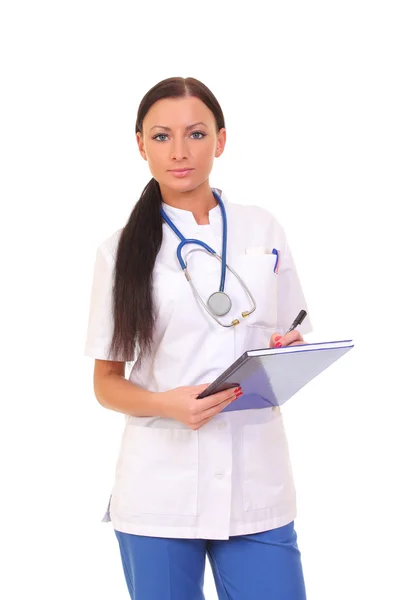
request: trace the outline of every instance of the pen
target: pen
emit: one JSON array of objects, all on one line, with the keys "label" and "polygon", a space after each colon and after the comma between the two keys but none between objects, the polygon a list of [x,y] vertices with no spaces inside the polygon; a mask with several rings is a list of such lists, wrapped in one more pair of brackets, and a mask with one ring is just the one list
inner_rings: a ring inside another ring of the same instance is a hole
[{"label": "pen", "polygon": [[304,310],[301,310],[295,319],[292,324],[287,331],[285,335],[296,328],[296,327],[302,323],[307,314],[308,313]]}]

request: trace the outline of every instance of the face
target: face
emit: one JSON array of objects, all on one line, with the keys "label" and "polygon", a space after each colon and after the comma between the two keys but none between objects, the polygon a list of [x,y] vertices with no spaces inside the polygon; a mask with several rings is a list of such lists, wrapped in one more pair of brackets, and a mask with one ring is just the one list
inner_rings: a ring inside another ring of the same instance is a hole
[{"label": "face", "polygon": [[[158,181],[161,189],[165,189],[184,192],[192,190],[196,188],[207,180],[212,169],[214,159],[222,154],[226,140],[226,129],[217,130],[215,118],[211,110],[199,99],[195,97],[161,99],[155,103],[147,113],[143,123],[142,134],[137,132],[137,141],[141,155],[149,163],[149,167],[153,177]],[[180,174],[172,171],[181,169],[188,169]]]}]

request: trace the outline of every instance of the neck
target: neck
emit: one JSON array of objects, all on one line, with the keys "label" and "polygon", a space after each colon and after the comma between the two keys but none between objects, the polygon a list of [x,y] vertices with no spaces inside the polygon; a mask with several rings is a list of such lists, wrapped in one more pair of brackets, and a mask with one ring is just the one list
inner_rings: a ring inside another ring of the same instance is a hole
[{"label": "neck", "polygon": [[209,224],[209,211],[216,206],[218,203],[213,194],[208,182],[207,180],[206,182],[195,189],[185,192],[178,192],[174,190],[162,188],[160,185],[163,202],[173,207],[185,210],[191,211],[196,221],[200,225],[205,224]]}]

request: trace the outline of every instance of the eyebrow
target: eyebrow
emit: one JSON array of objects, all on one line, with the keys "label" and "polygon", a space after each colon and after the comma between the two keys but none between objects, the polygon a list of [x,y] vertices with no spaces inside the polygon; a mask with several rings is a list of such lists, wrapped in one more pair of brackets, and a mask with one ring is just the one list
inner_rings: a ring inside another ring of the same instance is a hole
[{"label": "eyebrow", "polygon": [[[202,125],[206,127],[208,126],[205,123],[201,122],[197,122],[186,127],[186,131],[198,125]],[[160,128],[164,129],[168,131],[172,131],[171,130],[169,127],[160,125],[154,125],[150,130],[150,131],[155,128]]]}]

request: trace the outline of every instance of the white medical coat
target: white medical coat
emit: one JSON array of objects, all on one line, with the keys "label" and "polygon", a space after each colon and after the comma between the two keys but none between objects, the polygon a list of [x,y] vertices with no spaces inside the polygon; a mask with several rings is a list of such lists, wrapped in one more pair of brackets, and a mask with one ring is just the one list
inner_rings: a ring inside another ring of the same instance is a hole
[{"label": "white medical coat", "polygon": [[[278,407],[221,412],[196,431],[173,419],[157,417],[138,417],[127,415],[116,466],[114,483],[104,521],[110,521],[118,531],[150,536],[215,539],[226,539],[230,536],[258,532],[282,526],[296,517],[295,489],[282,415]],[[268,346],[272,332],[284,333],[300,310],[307,308],[293,260],[282,227],[269,212],[259,206],[247,206],[229,202],[221,190],[213,188],[222,198],[226,209],[228,226],[227,261],[242,277],[256,298],[257,310],[235,327],[224,328],[216,323],[195,298],[177,260],[176,250],[179,240],[167,224],[163,223],[163,242],[154,267],[153,290],[156,312],[156,320],[153,351],[139,369],[133,365],[128,379],[143,388],[154,392],[211,382],[246,350]],[[95,265],[85,355],[97,359],[109,359],[107,353],[112,334],[112,318],[111,301],[114,260],[120,229],[98,246]],[[203,240],[221,255],[222,247],[222,220],[219,205],[209,211],[209,225],[198,225],[191,212],[163,204],[163,208],[185,237]],[[183,255],[196,288],[205,300],[219,288],[221,263],[196,246],[184,246]],[[235,277],[227,270],[225,291],[231,296],[232,310],[223,318],[229,322],[250,307],[249,300]],[[274,273],[276,256],[271,253],[274,247],[280,251],[279,273]],[[312,330],[307,316],[299,330],[304,334]]]}]

